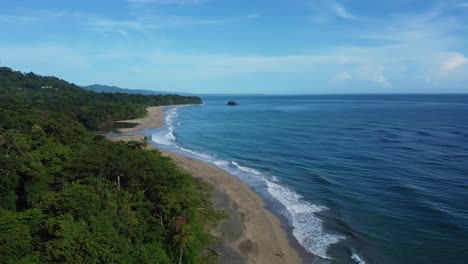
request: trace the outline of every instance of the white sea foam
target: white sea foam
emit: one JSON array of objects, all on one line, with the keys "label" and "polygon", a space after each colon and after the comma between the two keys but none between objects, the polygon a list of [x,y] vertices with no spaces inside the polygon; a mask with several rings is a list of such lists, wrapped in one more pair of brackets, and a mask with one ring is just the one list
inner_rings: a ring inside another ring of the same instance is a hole
[{"label": "white sea foam", "polygon": [[185,152],[192,154],[200,159],[202,159],[206,161],[210,161],[213,162],[213,157],[207,154],[195,151],[190,150],[179,146],[174,146],[177,148]]},{"label": "white sea foam", "polygon": [[329,233],[324,230],[322,221],[314,214],[327,209],[326,207],[315,205],[303,200],[301,195],[286,187],[272,181],[267,181],[268,192],[282,204],[284,205],[289,214],[290,220],[293,227],[293,234],[304,248],[315,255],[319,256],[323,258],[328,258],[326,253],[328,246],[337,242],[345,237],[341,235]]},{"label": "white sea foam", "polygon": [[355,253],[353,253],[351,257],[357,264],[366,264],[366,262],[359,256]]},{"label": "white sea foam", "polygon": [[[165,120],[166,126],[152,134],[152,141],[159,145],[165,146],[187,156],[207,162],[211,163],[249,183],[257,182],[264,186],[267,192],[285,208],[287,212],[286,216],[293,227],[293,234],[299,242],[306,250],[315,255],[326,259],[330,258],[326,255],[327,247],[346,237],[340,235],[324,231],[323,223],[316,215],[316,213],[327,209],[326,207],[313,204],[303,200],[302,196],[291,189],[281,185],[275,176],[267,176],[258,170],[242,165],[235,161],[228,161],[220,159],[208,154],[192,150],[179,146],[176,142],[176,138],[174,132],[174,122],[177,118],[177,108],[172,108],[168,110]],[[357,262],[362,264],[365,262]]]},{"label": "white sea foam", "polygon": [[168,130],[170,131],[158,131],[151,135],[151,140],[156,143],[160,145],[170,146],[174,144],[175,138],[172,131]]},{"label": "white sea foam", "polygon": [[243,171],[257,175],[261,175],[262,174],[258,171],[254,169],[247,167],[239,165],[237,162],[233,161],[231,163],[236,167],[239,169]]},{"label": "white sea foam", "polygon": [[161,129],[160,129],[151,135],[151,140],[158,144],[162,145],[169,146],[175,145],[175,139],[173,121],[177,118],[178,114],[177,111],[178,107],[174,107],[169,110],[166,114],[165,120],[166,126]]}]

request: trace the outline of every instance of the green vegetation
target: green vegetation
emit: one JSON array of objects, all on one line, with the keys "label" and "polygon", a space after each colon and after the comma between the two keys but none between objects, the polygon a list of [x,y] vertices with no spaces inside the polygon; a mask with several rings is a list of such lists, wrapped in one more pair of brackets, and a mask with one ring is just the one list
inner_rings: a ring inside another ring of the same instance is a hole
[{"label": "green vegetation", "polygon": [[24,74],[5,67],[0,67],[0,86],[2,93],[0,100],[0,104],[3,110],[12,110],[16,111],[27,112],[31,109],[35,112],[58,113],[72,118],[80,122],[87,128],[93,130],[100,129],[112,126],[114,120],[120,120],[141,117],[146,114],[146,107],[151,106],[182,104],[201,104],[202,100],[198,97],[192,96],[166,95],[149,95],[118,93],[97,93],[90,91],[86,91],[75,85],[54,77],[44,77],[31,73]]},{"label": "green vegetation", "polygon": [[[92,84],[94,85],[82,86],[81,88],[92,91],[102,93],[121,93],[136,94],[149,95],[153,95],[168,94],[168,92],[139,89],[130,89],[122,88],[114,86],[103,85],[97,84]],[[189,95],[191,94],[185,93],[179,93],[179,92],[176,94],[183,95]]]},{"label": "green vegetation", "polygon": [[74,85],[52,77],[42,77],[31,73],[25,74],[0,67],[0,263],[205,263],[199,253],[213,240],[205,229],[216,224],[219,214],[212,210],[209,186],[191,176],[177,167],[169,158],[163,157],[157,150],[145,151],[141,142],[111,142],[88,130],[101,128],[116,119],[134,118],[145,114],[145,107],[151,105],[201,102],[198,97],[162,96],[145,96],[121,94],[99,94],[82,90]]}]

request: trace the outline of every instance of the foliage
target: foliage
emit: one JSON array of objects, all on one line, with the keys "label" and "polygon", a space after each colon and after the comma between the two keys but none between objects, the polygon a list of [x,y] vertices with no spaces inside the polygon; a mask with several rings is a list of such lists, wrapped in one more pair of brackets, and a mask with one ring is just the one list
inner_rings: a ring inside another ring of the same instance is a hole
[{"label": "foliage", "polygon": [[[114,120],[121,120],[141,117],[145,115],[147,106],[154,106],[180,104],[198,104],[203,103],[199,97],[192,96],[166,95],[149,95],[118,93],[98,93],[82,89],[75,85],[54,77],[45,77],[30,73],[25,74],[5,67],[0,67],[0,87],[2,92],[0,96],[0,104],[3,110],[7,110],[14,109],[23,112],[30,112],[32,107],[39,116],[47,116],[53,112],[60,112],[74,119],[78,119],[84,126],[90,129],[102,129],[111,126]],[[18,109],[19,104],[25,108]]]},{"label": "foliage", "polygon": [[199,98],[172,96],[145,96],[121,94],[99,94],[82,90],[74,85],[53,77],[43,77],[30,73],[24,74],[0,67],[0,263],[177,263],[180,259],[185,263],[200,263],[199,253],[212,240],[205,228],[215,224],[219,216],[213,209],[209,197],[210,187],[178,168],[169,158],[164,157],[156,150],[145,150],[140,142],[111,142],[87,130],[99,128],[115,119],[133,118],[145,114],[144,108],[151,105],[198,102]]}]

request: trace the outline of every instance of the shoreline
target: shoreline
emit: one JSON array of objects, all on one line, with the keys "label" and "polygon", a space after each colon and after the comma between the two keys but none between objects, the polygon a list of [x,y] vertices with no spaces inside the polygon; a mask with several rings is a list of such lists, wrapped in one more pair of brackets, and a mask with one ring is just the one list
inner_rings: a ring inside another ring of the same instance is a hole
[{"label": "shoreline", "polygon": [[[212,247],[221,253],[219,259],[221,263],[303,263],[306,255],[300,246],[288,232],[280,218],[268,209],[263,199],[239,179],[216,166],[169,151],[157,148],[153,144],[148,144],[148,149],[158,149],[164,156],[168,156],[179,166],[188,171],[195,177],[200,178],[214,187],[213,197],[214,207],[218,210],[225,210],[228,214],[228,218],[221,221],[216,229],[210,231],[216,237],[219,242]],[[119,121],[117,122],[137,124],[135,127],[116,130],[127,135],[114,134],[106,137],[113,141],[143,141],[147,135],[141,130],[159,128],[164,126],[165,109],[173,106],[148,107],[148,116],[140,119]]]}]

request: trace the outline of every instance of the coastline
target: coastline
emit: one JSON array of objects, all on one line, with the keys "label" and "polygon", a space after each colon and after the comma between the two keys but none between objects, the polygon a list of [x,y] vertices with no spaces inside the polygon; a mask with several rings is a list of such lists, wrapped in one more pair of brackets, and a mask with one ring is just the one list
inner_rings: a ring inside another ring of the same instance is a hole
[{"label": "coastline", "polygon": [[[210,231],[219,241],[213,248],[220,253],[220,263],[303,263],[300,252],[290,244],[290,237],[282,225],[280,219],[267,209],[264,200],[236,177],[213,165],[186,157],[166,150],[158,149],[164,155],[172,158],[175,163],[188,171],[194,176],[200,178],[209,183],[214,187],[213,199],[215,208],[219,210],[225,210],[228,214],[228,218],[220,222],[217,228]],[[119,121],[119,122],[136,124],[136,127],[119,129],[117,131],[123,133],[134,133],[123,135],[114,134],[106,138],[115,141],[143,141],[147,135],[140,130],[159,128],[164,126],[165,108],[175,106],[160,106],[158,107],[148,107],[148,117],[139,119]],[[156,149],[153,145],[149,144],[148,149]]]}]

